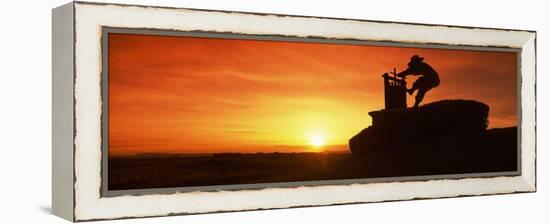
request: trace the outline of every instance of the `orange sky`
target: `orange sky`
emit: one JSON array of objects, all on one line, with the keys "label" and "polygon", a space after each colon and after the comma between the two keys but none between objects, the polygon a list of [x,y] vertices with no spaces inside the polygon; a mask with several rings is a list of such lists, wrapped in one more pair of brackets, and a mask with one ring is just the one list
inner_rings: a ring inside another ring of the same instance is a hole
[{"label": "orange sky", "polygon": [[[490,106],[490,127],[516,126],[517,118],[517,75],[516,53],[389,47],[262,41],[119,34],[109,34],[109,154],[122,154],[170,152],[192,153],[203,152],[230,152],[315,151],[320,149],[309,145],[313,136],[321,136],[326,145],[320,148],[327,150],[347,150],[348,139],[371,124],[371,119],[367,112],[384,108],[381,74],[396,67],[398,71],[405,69],[410,57],[416,53],[439,72],[441,79],[440,86],[428,92],[425,99],[426,103],[444,99],[471,99],[483,102]],[[412,76],[407,79],[409,87],[416,78]],[[415,98],[409,97],[409,105],[413,104]]]}]

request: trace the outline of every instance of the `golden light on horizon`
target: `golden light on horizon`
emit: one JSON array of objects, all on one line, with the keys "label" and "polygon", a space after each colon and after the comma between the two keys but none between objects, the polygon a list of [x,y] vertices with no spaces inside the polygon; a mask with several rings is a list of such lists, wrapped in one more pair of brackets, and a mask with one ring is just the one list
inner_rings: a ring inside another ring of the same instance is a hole
[{"label": "golden light on horizon", "polygon": [[325,145],[326,144],[326,140],[325,135],[324,135],[320,133],[311,133],[309,137],[310,144],[315,147],[318,148]]}]

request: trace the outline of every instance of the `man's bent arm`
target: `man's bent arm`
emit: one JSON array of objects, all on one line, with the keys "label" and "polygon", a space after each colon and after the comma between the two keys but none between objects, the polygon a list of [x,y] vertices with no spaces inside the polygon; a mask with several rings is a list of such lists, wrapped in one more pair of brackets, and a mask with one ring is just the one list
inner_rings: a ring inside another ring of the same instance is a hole
[{"label": "man's bent arm", "polygon": [[402,77],[404,77],[408,75],[419,75],[418,73],[409,67],[410,68],[408,68],[405,70],[397,74],[397,76]]}]

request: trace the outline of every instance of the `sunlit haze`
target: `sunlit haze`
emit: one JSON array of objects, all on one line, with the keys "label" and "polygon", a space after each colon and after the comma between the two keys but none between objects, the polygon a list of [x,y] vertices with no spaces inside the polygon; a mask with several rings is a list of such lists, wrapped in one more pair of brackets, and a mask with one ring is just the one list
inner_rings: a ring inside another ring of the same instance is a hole
[{"label": "sunlit haze", "polygon": [[[441,85],[426,94],[425,103],[446,99],[471,99],[483,102],[490,106],[489,128],[516,126],[517,118],[517,63],[516,53],[434,49],[264,41],[121,34],[109,34],[109,154],[162,153],[262,152],[311,152],[347,150],[348,139],[371,124],[370,111],[382,109],[384,105],[383,87],[381,75],[395,68],[399,71],[406,69],[411,55],[419,54],[440,73]],[[407,80],[409,87],[416,77],[410,76]],[[412,105],[415,98],[409,97],[408,105]]]}]

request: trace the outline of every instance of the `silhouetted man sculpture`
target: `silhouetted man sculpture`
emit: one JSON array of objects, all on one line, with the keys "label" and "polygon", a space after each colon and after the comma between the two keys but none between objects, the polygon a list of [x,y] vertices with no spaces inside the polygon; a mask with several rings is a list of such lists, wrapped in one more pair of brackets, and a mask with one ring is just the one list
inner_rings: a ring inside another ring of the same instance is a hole
[{"label": "silhouetted man sculpture", "polygon": [[423,62],[424,58],[415,55],[411,57],[411,58],[407,69],[397,74],[397,76],[402,77],[409,75],[421,75],[422,77],[418,78],[410,89],[406,89],[410,96],[418,89],[415,99],[415,103],[413,107],[417,107],[423,99],[427,91],[438,86],[440,82],[438,73],[427,63]]}]

